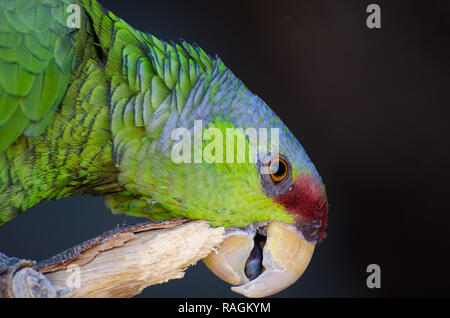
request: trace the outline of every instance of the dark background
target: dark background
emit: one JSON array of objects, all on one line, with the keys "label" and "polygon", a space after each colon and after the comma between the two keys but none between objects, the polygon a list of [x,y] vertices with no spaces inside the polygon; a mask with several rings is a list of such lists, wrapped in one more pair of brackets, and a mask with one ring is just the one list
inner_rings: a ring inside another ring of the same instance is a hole
[{"label": "dark background", "polygon": [[[328,237],[318,248],[304,276],[292,287],[280,293],[275,297],[308,297],[449,296],[450,240],[447,235],[450,228],[449,179],[450,21],[450,1],[373,1],[381,6],[382,29],[378,30],[366,28],[368,1],[220,1],[176,0],[164,1],[102,1],[106,7],[135,27],[166,40],[184,39],[198,44],[211,55],[217,54],[250,89],[266,101],[294,133],[307,151],[326,184],[330,207]],[[102,198],[80,196],[38,205],[0,228],[0,250],[8,255],[34,259],[46,258],[124,222],[135,223],[137,219],[111,215],[104,206]],[[233,297],[228,285],[217,278],[201,263],[188,270],[184,279],[146,289],[140,296],[157,297]],[[373,263],[381,265],[381,289],[371,290],[366,287],[366,266]]]}]

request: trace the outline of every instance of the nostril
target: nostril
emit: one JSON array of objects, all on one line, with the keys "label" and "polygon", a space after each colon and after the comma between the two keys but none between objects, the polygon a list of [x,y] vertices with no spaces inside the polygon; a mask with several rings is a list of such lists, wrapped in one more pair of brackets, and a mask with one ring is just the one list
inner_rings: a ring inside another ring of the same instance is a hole
[{"label": "nostril", "polygon": [[317,241],[320,234],[322,228],[322,224],[320,220],[312,220],[314,221],[305,222],[301,223],[298,227],[299,229],[302,233],[305,239],[311,242],[312,241]]},{"label": "nostril", "polygon": [[262,263],[263,257],[262,249],[263,249],[265,242],[265,237],[262,236],[258,234],[254,237],[254,246],[246,262],[245,269],[245,274],[250,281],[258,277],[262,273],[263,269]]}]

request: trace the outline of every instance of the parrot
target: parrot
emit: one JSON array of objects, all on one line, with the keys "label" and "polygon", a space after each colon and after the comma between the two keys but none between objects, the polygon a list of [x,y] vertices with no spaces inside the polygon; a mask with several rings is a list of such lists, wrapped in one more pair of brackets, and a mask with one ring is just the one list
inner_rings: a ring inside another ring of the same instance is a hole
[{"label": "parrot", "polygon": [[[266,297],[279,292],[295,283],[308,267],[316,245],[326,237],[328,202],[324,184],[314,165],[297,139],[270,107],[239,80],[218,56],[212,57],[197,45],[181,40],[175,42],[162,40],[151,34],[137,30],[94,0],[0,0],[0,226],[40,202],[82,194],[104,197],[106,206],[114,214],[124,214],[158,221],[179,218],[207,221],[211,226],[225,228],[225,240],[203,261],[215,275],[232,285],[232,290],[248,297]],[[238,162],[223,160],[229,142],[236,141],[231,148],[231,159],[239,149],[237,140],[243,136],[243,145],[250,149],[251,137],[242,133],[252,128],[259,132],[265,128],[277,141],[277,151],[256,150],[253,160]],[[173,134],[181,128],[193,133],[211,132],[209,138],[197,139],[197,148],[188,142],[180,148],[180,142],[186,134]],[[175,160],[173,154],[179,153],[183,159],[195,157],[215,143],[209,160]],[[230,128],[236,133],[228,138],[218,138],[219,133],[226,135]]]}]

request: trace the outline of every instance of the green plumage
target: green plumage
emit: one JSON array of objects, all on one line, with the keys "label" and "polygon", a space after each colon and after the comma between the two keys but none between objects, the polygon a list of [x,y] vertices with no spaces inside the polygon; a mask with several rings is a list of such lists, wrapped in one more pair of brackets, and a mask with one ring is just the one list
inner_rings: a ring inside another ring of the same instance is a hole
[{"label": "green plumage", "polygon": [[28,136],[36,136],[42,133],[52,118],[66,91],[71,74],[74,58],[74,54],[72,38],[72,30],[65,26],[67,4],[70,1],[15,1],[0,1],[0,147],[0,152],[4,151],[11,143],[24,133]]},{"label": "green plumage", "polygon": [[[159,151],[160,143],[167,137],[164,130],[171,118],[182,118],[197,111],[184,112],[186,105],[204,105],[206,96],[211,108],[217,104],[222,122],[231,127],[243,116],[258,124],[263,120],[280,125],[278,118],[267,108],[251,108],[248,91],[242,83],[236,80],[221,61],[213,59],[198,47],[184,43],[171,45],[153,36],[136,30],[94,1],[45,0],[37,1],[1,0],[0,5],[0,224],[8,221],[21,212],[42,201],[83,193],[106,196],[106,202],[113,212],[160,219],[182,216],[210,221],[214,225],[243,226],[251,222],[275,219],[291,224],[294,220],[284,209],[264,194],[254,165],[176,165]],[[80,29],[74,29],[66,25],[71,13],[67,6],[74,3],[80,7]],[[293,171],[312,171],[309,160],[301,158],[306,165],[293,165]],[[290,135],[288,139],[289,151],[303,151]],[[221,110],[219,106],[234,100],[241,107],[234,110],[234,104]],[[244,115],[234,115],[238,111]]]}]

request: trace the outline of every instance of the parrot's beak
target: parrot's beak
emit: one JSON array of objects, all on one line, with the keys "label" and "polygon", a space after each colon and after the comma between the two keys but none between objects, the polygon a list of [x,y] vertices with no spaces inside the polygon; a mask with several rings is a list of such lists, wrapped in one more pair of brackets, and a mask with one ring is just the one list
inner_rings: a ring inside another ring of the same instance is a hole
[{"label": "parrot's beak", "polygon": [[264,297],[272,295],[292,285],[299,279],[306,269],[314,252],[315,244],[307,241],[295,226],[273,221],[264,228],[265,240],[258,229],[246,229],[242,230],[236,229],[228,233],[228,237],[219,247],[216,252],[212,252],[204,261],[208,268],[220,278],[233,285],[232,290],[247,297]]}]

